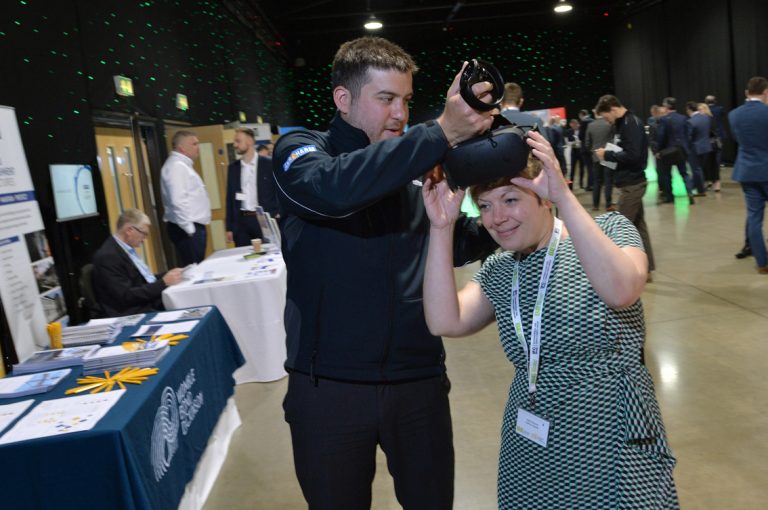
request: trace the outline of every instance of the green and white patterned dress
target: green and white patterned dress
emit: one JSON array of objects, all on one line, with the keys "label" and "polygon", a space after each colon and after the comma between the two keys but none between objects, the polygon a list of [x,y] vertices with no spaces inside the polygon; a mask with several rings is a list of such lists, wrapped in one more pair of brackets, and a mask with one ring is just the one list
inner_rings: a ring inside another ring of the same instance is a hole
[{"label": "green and white patterned dress", "polygon": [[[672,472],[675,461],[668,445],[651,377],[640,361],[645,334],[642,305],[640,301],[623,310],[614,310],[604,304],[590,285],[569,237],[561,240],[546,295],[542,320],[541,359],[535,402],[531,407],[528,390],[526,353],[516,335],[511,314],[512,269],[518,262],[514,253],[505,252],[489,257],[475,278],[494,307],[502,345],[516,369],[503,419],[498,479],[498,508],[523,510],[586,509],[660,509],[679,508]],[[546,249],[540,249],[520,261],[520,308],[526,341],[530,341],[531,322]],[[635,227],[619,212],[596,217],[597,224],[619,247],[632,246],[643,248]],[[548,445],[543,447],[515,432],[517,412],[521,406],[550,422]]]}]

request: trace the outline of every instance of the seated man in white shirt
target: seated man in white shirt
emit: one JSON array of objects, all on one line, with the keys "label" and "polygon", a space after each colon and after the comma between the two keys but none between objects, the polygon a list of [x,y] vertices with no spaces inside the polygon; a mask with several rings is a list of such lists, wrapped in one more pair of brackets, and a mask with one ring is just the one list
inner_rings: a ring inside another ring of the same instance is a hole
[{"label": "seated man in white shirt", "polygon": [[163,275],[154,275],[134,249],[140,246],[149,234],[150,228],[150,219],[142,211],[135,209],[127,209],[120,216],[117,223],[117,232],[106,240],[94,255],[93,262],[92,284],[95,298],[106,316],[120,316],[163,309],[161,294],[166,287],[178,283],[182,280],[182,270],[178,268],[172,269]]}]

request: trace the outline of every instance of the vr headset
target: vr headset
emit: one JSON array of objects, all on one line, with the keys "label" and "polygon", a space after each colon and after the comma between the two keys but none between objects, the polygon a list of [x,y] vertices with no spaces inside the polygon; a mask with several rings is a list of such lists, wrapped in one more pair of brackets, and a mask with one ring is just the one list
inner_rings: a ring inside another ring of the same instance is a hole
[{"label": "vr headset", "polygon": [[[512,124],[501,115],[497,115],[490,130],[474,138],[462,142],[450,149],[442,164],[449,186],[453,189],[490,181],[503,177],[513,177],[519,174],[527,165],[530,150],[526,140],[527,132],[536,128],[532,126],[520,126]],[[500,106],[503,95],[504,82],[499,72],[492,64],[475,59],[467,65],[460,79],[460,94],[469,106],[479,111],[489,111]],[[490,103],[483,102],[472,93],[471,86],[482,81],[489,81],[493,86]]]}]

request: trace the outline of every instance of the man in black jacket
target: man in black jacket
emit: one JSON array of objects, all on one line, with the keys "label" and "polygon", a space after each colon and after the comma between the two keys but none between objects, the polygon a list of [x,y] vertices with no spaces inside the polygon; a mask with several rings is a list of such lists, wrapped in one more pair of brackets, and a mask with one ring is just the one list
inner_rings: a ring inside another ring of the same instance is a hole
[{"label": "man in black jacket", "polygon": [[599,100],[595,109],[598,115],[615,126],[614,145],[620,147],[620,152],[606,149],[597,149],[595,153],[600,161],[612,162],[617,164],[613,174],[613,184],[619,191],[618,210],[634,224],[642,239],[648,259],[649,281],[651,280],[651,271],[655,270],[655,265],[649,233],[644,218],[643,198],[647,185],[645,174],[648,155],[648,141],[642,121],[623,106],[619,99],[611,95],[604,95]]},{"label": "man in black jacket", "polygon": [[[332,72],[333,98],[338,110],[327,132],[293,131],[277,141],[272,166],[283,209],[283,251],[288,271],[286,313],[288,390],[284,403],[286,421],[290,424],[296,473],[311,509],[360,509],[370,507],[377,445],[385,452],[399,502],[406,508],[445,509],[452,508],[454,461],[444,350],[441,339],[428,333],[422,305],[422,283],[430,223],[423,206],[420,177],[441,161],[452,145],[487,130],[492,123],[491,112],[475,112],[459,97],[458,75],[448,91],[445,108],[437,120],[413,126],[405,133],[416,63],[398,46],[382,38],[365,37],[342,44],[335,57]],[[492,240],[476,221],[461,218],[454,259],[460,265],[493,251]],[[483,81],[472,88],[480,98],[491,89],[491,84]]]},{"label": "man in black jacket", "polygon": [[182,269],[175,268],[162,275],[154,275],[134,249],[140,246],[149,234],[150,226],[149,218],[143,212],[136,209],[127,209],[118,217],[117,232],[106,240],[94,255],[92,276],[94,296],[98,304],[107,316],[119,316],[164,309],[161,300],[162,291],[168,286],[176,284],[182,280]]},{"label": "man in black jacket", "polygon": [[226,204],[226,234],[227,242],[240,246],[251,246],[251,239],[263,237],[255,207],[261,207],[274,218],[280,219],[279,205],[271,170],[272,162],[270,157],[258,155],[255,146],[255,137],[252,129],[241,127],[235,130],[234,145],[235,152],[242,158],[228,165]]}]

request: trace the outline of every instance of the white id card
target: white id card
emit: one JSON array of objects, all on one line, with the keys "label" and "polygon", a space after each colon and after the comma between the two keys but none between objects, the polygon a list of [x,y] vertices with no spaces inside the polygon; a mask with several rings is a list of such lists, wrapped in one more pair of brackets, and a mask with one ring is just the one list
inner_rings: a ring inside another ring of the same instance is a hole
[{"label": "white id card", "polygon": [[516,426],[516,432],[522,436],[527,438],[544,447],[547,447],[548,434],[550,425],[549,421],[539,417],[519,407],[518,412]]},{"label": "white id card", "polygon": [[245,193],[239,192],[235,194],[235,200],[240,201],[244,201],[246,198]]}]

